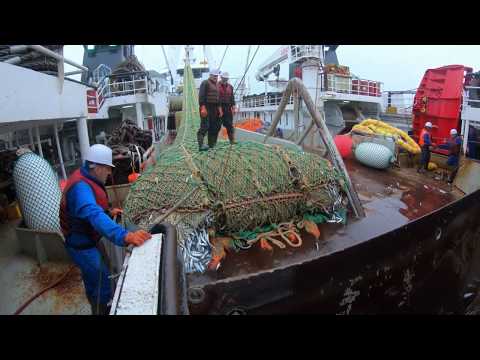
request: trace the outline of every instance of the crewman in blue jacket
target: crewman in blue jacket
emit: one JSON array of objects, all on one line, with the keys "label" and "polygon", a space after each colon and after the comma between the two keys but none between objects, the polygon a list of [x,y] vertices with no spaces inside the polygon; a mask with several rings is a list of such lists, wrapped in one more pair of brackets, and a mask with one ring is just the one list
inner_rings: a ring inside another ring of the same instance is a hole
[{"label": "crewman in blue jacket", "polygon": [[447,143],[439,146],[439,147],[444,149],[448,149],[449,153],[448,154],[447,165],[450,171],[450,175],[448,179],[448,184],[452,184],[455,177],[458,171],[459,165],[459,157],[461,152],[462,142],[462,138],[458,134],[456,129],[451,129],[450,134],[451,136]]},{"label": "crewman in blue jacket", "polygon": [[129,232],[115,222],[110,218],[120,213],[120,209],[110,210],[107,193],[104,185],[114,166],[112,162],[112,150],[105,145],[97,144],[90,147],[85,157],[85,164],[70,176],[63,192],[60,209],[60,220],[62,231],[65,237],[65,247],[73,261],[80,268],[85,287],[87,297],[92,307],[92,315],[105,315],[109,313],[109,303],[113,297],[109,279],[109,271],[99,250],[100,240],[102,236],[112,241],[115,245],[124,247],[130,244],[137,246],[141,245],[152,236],[148,232],[141,230],[134,232]]}]

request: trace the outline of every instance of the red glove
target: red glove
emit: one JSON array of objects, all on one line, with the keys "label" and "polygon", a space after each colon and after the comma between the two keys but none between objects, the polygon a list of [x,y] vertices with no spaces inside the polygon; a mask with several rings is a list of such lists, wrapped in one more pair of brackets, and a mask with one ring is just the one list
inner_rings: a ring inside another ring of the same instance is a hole
[{"label": "red glove", "polygon": [[206,108],[205,105],[202,105],[200,108],[200,116],[204,118],[205,117],[207,117],[208,113]]},{"label": "red glove", "polygon": [[218,115],[219,117],[223,117],[223,111],[221,107],[219,107],[218,110]]},{"label": "red glove", "polygon": [[129,174],[128,178],[127,178],[129,183],[132,183],[136,181],[140,175],[139,173],[134,173],[136,172]]},{"label": "red glove", "polygon": [[114,217],[118,216],[118,215],[123,213],[123,210],[119,208],[114,208],[110,210],[110,213],[112,217]]},{"label": "red glove", "polygon": [[151,238],[151,234],[143,230],[138,230],[140,231],[133,232],[129,232],[125,237],[125,241],[127,244],[131,244],[136,246],[140,246],[141,245],[147,240]]}]

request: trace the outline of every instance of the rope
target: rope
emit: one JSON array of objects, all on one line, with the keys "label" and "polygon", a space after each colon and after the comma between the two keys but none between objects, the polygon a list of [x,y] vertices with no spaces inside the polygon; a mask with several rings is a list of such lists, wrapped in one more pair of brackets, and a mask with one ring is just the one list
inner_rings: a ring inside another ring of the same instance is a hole
[{"label": "rope", "polygon": [[[280,236],[290,247],[299,247],[303,245],[303,241],[300,235],[296,230],[293,222],[286,222],[284,223],[280,223],[276,229],[271,231],[260,233],[253,239],[247,240],[247,244],[252,245],[259,241],[263,239],[262,247],[266,247],[265,245],[265,241],[270,241],[283,250],[286,246],[282,242],[274,238]],[[296,239],[296,241],[294,241],[288,236],[290,235]],[[234,239],[241,239],[238,237],[234,237]]]},{"label": "rope", "polygon": [[221,69],[221,65],[222,66],[225,55],[229,47],[228,45],[227,45],[222,57],[219,67],[219,69]]},{"label": "rope", "polygon": [[256,50],[253,56],[244,73],[241,79],[234,92],[234,96],[240,85],[244,79],[246,74],[248,71],[260,47],[260,45],[258,45]]}]

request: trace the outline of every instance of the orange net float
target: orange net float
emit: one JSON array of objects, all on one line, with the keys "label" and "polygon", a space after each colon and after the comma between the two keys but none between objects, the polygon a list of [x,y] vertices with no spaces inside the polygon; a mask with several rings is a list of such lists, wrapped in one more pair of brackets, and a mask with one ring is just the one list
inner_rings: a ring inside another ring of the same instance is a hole
[{"label": "orange net float", "polygon": [[[250,131],[255,132],[263,127],[263,121],[259,118],[248,118],[245,120],[234,124],[234,127]],[[226,128],[223,127],[221,131],[221,135],[223,139],[227,139],[228,137]]]}]

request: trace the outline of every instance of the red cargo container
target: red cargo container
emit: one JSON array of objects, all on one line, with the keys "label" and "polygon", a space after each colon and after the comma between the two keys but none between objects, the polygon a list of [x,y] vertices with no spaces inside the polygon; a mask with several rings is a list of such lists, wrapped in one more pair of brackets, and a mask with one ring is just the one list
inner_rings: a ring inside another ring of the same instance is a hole
[{"label": "red cargo container", "polygon": [[381,96],[380,91],[380,84],[381,83],[372,81],[364,80],[352,79],[352,94],[360,95],[373,96]]},{"label": "red cargo container", "polygon": [[351,83],[352,85],[352,94],[357,94],[358,92],[358,80],[354,79],[353,78]]},{"label": "red cargo container", "polygon": [[362,95],[368,95],[369,90],[368,85],[369,82],[366,80],[360,80],[359,89],[359,94]]},{"label": "red cargo container", "polygon": [[378,90],[377,83],[375,82],[369,82],[369,96],[378,96]]},{"label": "red cargo container", "polygon": [[[471,72],[473,69],[460,65],[450,65],[434,69],[428,69],[425,74],[418,88],[415,96],[412,110],[413,116],[413,137],[417,142],[420,133],[423,128],[425,123],[429,121],[433,124],[432,135],[433,143],[440,144],[448,140],[451,129],[456,129],[460,132],[461,123],[460,120],[460,111],[462,99],[465,72]],[[435,150],[439,153],[446,153],[446,150]]]}]

